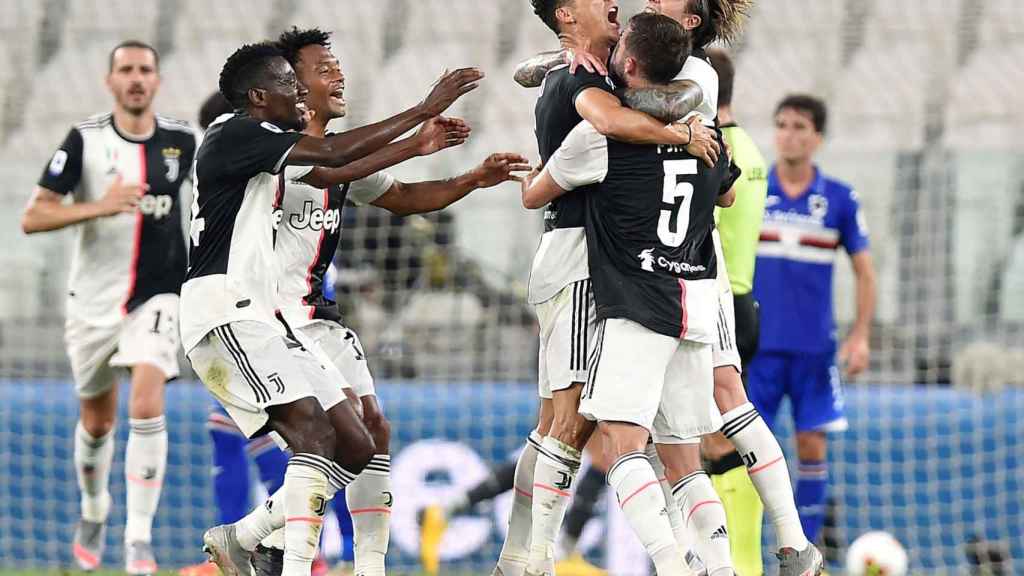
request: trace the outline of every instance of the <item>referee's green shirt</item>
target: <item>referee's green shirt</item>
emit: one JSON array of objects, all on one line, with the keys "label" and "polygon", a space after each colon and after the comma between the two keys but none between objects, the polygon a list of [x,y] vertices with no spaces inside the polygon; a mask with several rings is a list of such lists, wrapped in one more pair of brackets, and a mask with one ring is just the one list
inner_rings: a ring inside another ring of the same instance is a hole
[{"label": "referee's green shirt", "polygon": [[724,138],[731,148],[733,161],[742,169],[742,177],[735,183],[736,200],[733,206],[724,210],[720,208],[716,210],[716,219],[722,243],[730,284],[734,294],[743,295],[751,292],[755,269],[756,255],[764,213],[768,184],[768,167],[760,151],[747,133],[735,123],[721,126]]}]

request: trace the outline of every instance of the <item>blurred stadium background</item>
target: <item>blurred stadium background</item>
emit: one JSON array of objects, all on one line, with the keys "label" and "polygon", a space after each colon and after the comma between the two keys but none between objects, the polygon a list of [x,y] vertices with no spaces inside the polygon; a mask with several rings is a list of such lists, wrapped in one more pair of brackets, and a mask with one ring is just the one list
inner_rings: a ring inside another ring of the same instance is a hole
[{"label": "blurred stadium background", "polygon": [[[738,65],[735,105],[739,119],[771,159],[774,105],[788,92],[805,91],[827,98],[833,122],[821,161],[825,170],[857,186],[867,215],[880,282],[871,370],[849,386],[852,428],[833,444],[834,544],[839,548],[867,529],[890,530],[908,547],[914,568],[924,574],[959,574],[969,570],[964,545],[975,536],[1005,550],[1024,571],[1024,150],[1019,139],[1024,130],[1024,4],[1018,0],[759,0],[745,35],[733,49]],[[62,339],[68,232],[26,239],[18,226],[19,214],[48,158],[73,123],[111,107],[103,81],[110,47],[127,37],[150,41],[161,51],[163,84],[156,111],[194,122],[199,105],[215,88],[221,63],[239,44],[273,36],[292,24],[330,29],[347,78],[348,127],[380,119],[416,103],[444,67],[476,65],[489,75],[482,88],[456,105],[454,112],[472,122],[475,135],[465,147],[394,169],[407,181],[442,177],[470,167],[491,151],[517,151],[536,158],[532,113],[535,93],[514,86],[510,73],[518,60],[555,43],[524,0],[0,0],[0,271],[0,567],[33,569],[67,566],[77,495],[70,455],[76,405]],[[536,361],[535,322],[524,299],[528,268],[541,228],[540,215],[522,210],[515,186],[477,193],[439,215],[401,219],[374,209],[347,210],[337,283],[339,298],[367,348],[384,403],[394,422],[396,505],[392,560],[397,567],[414,564],[416,508],[483,477],[487,464],[512,457],[533,422]],[[166,568],[198,561],[199,531],[214,521],[205,420],[209,400],[201,385],[188,376],[168,388],[172,461],[156,526],[157,557]],[[498,508],[456,521],[445,547],[455,567],[484,567],[495,557],[505,525]],[[837,307],[843,324],[853,317],[853,283],[845,267],[836,278]],[[123,509],[115,507],[109,538],[119,543]],[[115,463],[113,497],[123,503],[123,477]],[[641,0],[621,0],[624,17],[642,8]],[[110,546],[110,563],[118,562],[119,546]]]}]

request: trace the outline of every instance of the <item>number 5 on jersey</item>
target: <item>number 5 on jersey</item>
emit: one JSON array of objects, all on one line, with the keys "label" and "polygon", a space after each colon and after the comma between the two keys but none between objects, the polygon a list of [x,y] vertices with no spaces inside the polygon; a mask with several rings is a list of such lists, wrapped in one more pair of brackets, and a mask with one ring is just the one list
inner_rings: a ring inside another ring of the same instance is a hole
[{"label": "number 5 on jersey", "polygon": [[[682,245],[687,234],[694,188],[690,182],[679,182],[679,176],[697,175],[698,171],[698,162],[695,158],[686,160],[671,160],[663,162],[665,175],[663,193],[663,202],[671,205],[672,209],[660,211],[658,230],[659,240],[666,246],[675,248]],[[672,214],[681,198],[681,204],[676,212],[674,231],[672,229]]]}]

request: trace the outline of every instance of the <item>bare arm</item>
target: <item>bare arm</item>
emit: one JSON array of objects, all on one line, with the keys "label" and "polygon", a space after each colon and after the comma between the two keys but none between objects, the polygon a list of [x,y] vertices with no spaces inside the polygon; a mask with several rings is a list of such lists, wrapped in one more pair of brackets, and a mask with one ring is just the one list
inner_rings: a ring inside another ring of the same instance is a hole
[{"label": "bare arm", "polygon": [[104,196],[97,201],[65,204],[63,196],[47,188],[37,187],[23,213],[21,223],[23,233],[30,234],[56,230],[93,219],[115,215],[124,212],[134,212],[141,196],[147,186],[138,184],[124,184],[119,175],[108,189]]},{"label": "bare arm", "polygon": [[851,256],[852,265],[856,278],[856,290],[857,310],[856,319],[850,333],[841,348],[839,354],[840,360],[846,364],[847,373],[852,376],[858,374],[867,368],[870,356],[869,344],[871,323],[874,313],[876,302],[876,277],[872,259],[869,250],[864,250]]},{"label": "bare arm", "polygon": [[612,93],[596,88],[587,88],[577,98],[575,104],[578,114],[589,122],[603,135],[616,140],[637,144],[687,145],[689,141],[685,131],[681,134],[648,115],[628,108]]},{"label": "bare arm", "polygon": [[529,167],[525,158],[516,154],[502,153],[492,155],[477,167],[462,175],[449,179],[416,183],[395,182],[391,189],[371,204],[402,216],[436,211],[447,207],[463,198],[474,190],[492,187],[509,180],[519,181],[521,178],[513,173],[528,171]]},{"label": "bare arm", "polygon": [[531,210],[545,207],[554,200],[568,192],[557,184],[547,169],[538,172],[536,170],[524,179],[522,185],[522,198],[524,207]]},{"label": "bare arm", "polygon": [[288,165],[339,167],[364,157],[378,150],[419,124],[444,112],[460,97],[476,88],[483,75],[479,70],[468,68],[444,74],[423,102],[387,120],[324,138],[305,137],[298,141],[289,154],[287,161]]},{"label": "bare arm", "polygon": [[680,120],[697,108],[704,99],[703,92],[699,85],[689,80],[678,80],[666,86],[657,86],[636,89],[628,88],[622,92],[622,102],[631,109],[643,112],[665,123],[670,123]]},{"label": "bare arm", "polygon": [[728,208],[734,205],[736,198],[736,192],[734,187],[729,189],[729,191],[725,193],[720,195],[716,201],[716,205],[723,208]]},{"label": "bare arm", "polygon": [[567,49],[556,50],[543,52],[522,62],[516,67],[513,78],[521,86],[525,88],[535,88],[540,86],[548,72],[559,65],[566,63],[567,55]]}]

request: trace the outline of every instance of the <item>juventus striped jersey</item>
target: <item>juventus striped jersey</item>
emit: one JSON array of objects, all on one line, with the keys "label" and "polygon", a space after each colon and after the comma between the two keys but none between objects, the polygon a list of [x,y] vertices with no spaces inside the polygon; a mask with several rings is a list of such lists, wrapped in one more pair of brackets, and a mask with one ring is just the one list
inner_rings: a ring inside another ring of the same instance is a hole
[{"label": "juventus striped jersey", "polygon": [[294,168],[289,166],[279,178],[276,220],[277,226],[275,249],[281,275],[278,285],[280,299],[279,310],[291,328],[300,328],[319,319],[340,321],[340,315],[336,303],[327,298],[324,285],[328,270],[338,247],[341,234],[341,215],[347,199],[357,205],[365,205],[374,202],[391,188],[396,180],[389,174],[382,172],[344,186],[333,186],[327,189],[319,189],[297,181],[291,177]]},{"label": "juventus striped jersey", "polygon": [[[189,268],[182,288],[180,318],[182,342],[186,351],[190,351],[213,329],[232,322],[248,320],[262,323],[284,335],[284,327],[276,319],[278,268],[274,252],[275,200],[278,195],[280,174],[293,147],[305,135],[284,130],[269,122],[259,120],[245,114],[226,114],[217,119],[208,129],[196,157],[195,179],[190,230]],[[298,179],[310,173],[312,166],[289,171],[289,176]]]},{"label": "juventus striped jersey", "polygon": [[769,174],[766,208],[757,254],[754,295],[760,306],[761,339],[760,350],[772,351],[824,352],[835,346],[835,326],[833,308],[832,278],[837,249],[841,246],[851,255],[869,248],[868,234],[856,193],[848,185],[827,177],[815,167],[815,177],[810,186],[799,198],[792,199],[784,194],[774,167]]},{"label": "juventus striped jersey", "polygon": [[94,116],[72,128],[40,177],[37,185],[63,195],[72,195],[74,202],[94,202],[104,196],[109,186],[119,174],[125,183],[146,183],[150,188],[141,199],[137,211],[89,220],[76,226],[68,290],[68,316],[98,326],[115,325],[126,314],[156,294],[179,293],[185,270],[185,243],[181,221],[181,188],[190,177],[196,143],[194,131],[185,123],[157,115],[155,132],[148,138],[139,141],[121,133],[116,127],[111,113]]}]

